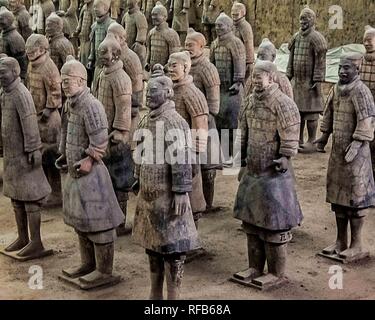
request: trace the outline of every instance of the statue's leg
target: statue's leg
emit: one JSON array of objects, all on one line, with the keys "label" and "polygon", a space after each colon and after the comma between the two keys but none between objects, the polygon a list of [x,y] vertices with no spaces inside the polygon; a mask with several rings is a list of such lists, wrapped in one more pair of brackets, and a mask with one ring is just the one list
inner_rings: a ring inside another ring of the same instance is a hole
[{"label": "statue's leg", "polygon": [[45,251],[42,243],[40,231],[41,221],[41,216],[40,205],[36,204],[28,203],[25,206],[29,226],[30,234],[30,240],[29,244],[20,251],[17,255],[23,257],[30,256],[34,256]]},{"label": "statue's leg", "polygon": [[167,294],[168,292],[167,300],[178,300],[180,296],[180,292],[182,281],[184,270],[184,262],[185,258],[182,254],[181,256],[168,257],[166,260],[167,270],[166,276],[167,284]]},{"label": "statue's leg", "polygon": [[303,146],[304,142],[304,134],[305,124],[305,120],[301,117],[300,129],[300,133],[299,144],[300,147]]},{"label": "statue's leg", "polygon": [[214,192],[216,173],[216,169],[212,169],[208,170],[202,170],[202,176],[203,188],[204,196],[206,203],[207,206],[206,211],[208,211],[212,208],[214,196]]},{"label": "statue's leg", "polygon": [[348,218],[344,208],[336,208],[335,215],[336,213],[336,215],[337,237],[336,242],[332,245],[324,249],[323,248],[323,253],[329,255],[338,254],[343,251],[347,249],[348,245],[348,234],[347,230],[348,224]]},{"label": "statue's leg", "polygon": [[116,229],[117,235],[120,236],[126,235],[131,233],[132,229],[131,227],[126,227],[127,209],[127,207],[128,193],[124,192],[116,191],[116,196],[120,207],[123,213],[124,217],[124,223],[120,224]]},{"label": "statue's leg", "polygon": [[317,151],[317,146],[312,143],[316,140],[316,138],[318,123],[319,115],[316,113],[311,113],[306,116],[307,127],[308,135],[308,139],[306,143],[300,146],[300,152],[303,153],[313,153]]},{"label": "statue's leg", "polygon": [[25,247],[29,242],[28,226],[27,219],[27,214],[26,212],[24,203],[16,200],[11,199],[13,200],[11,202],[14,210],[16,223],[17,224],[18,238],[12,243],[7,247],[5,249],[6,252],[9,252],[18,251]]},{"label": "statue's leg", "polygon": [[268,272],[278,278],[283,278],[285,275],[286,264],[287,252],[287,243],[279,244],[265,242],[266,257],[267,257]]},{"label": "statue's leg", "polygon": [[72,278],[76,278],[88,274],[92,272],[96,269],[95,256],[94,245],[92,241],[87,238],[84,233],[78,233],[81,261],[81,265],[77,267],[67,268],[62,271],[65,275]]},{"label": "statue's leg", "polygon": [[164,273],[165,273],[164,268],[164,260],[162,256],[156,253],[149,252],[145,251],[148,255],[150,268],[150,274],[151,286],[149,299],[152,300],[163,300],[163,293]]}]

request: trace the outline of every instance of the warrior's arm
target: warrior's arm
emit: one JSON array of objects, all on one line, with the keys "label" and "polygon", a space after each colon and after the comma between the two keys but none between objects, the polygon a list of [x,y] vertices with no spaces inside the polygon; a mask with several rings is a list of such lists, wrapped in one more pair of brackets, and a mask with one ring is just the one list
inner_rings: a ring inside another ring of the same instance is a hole
[{"label": "warrior's arm", "polygon": [[56,109],[61,107],[62,105],[61,79],[60,76],[57,74],[50,77],[45,77],[44,82],[47,94],[47,97],[46,108],[51,109]]},{"label": "warrior's arm", "polygon": [[70,5],[66,12],[67,15],[70,16],[74,16],[78,8],[78,0],[70,0]]},{"label": "warrior's arm", "polygon": [[241,158],[241,167],[245,167],[246,165],[247,151],[247,146],[249,130],[246,116],[247,110],[251,102],[251,97],[249,96],[250,97],[246,98],[242,106],[241,107],[241,111],[239,116],[238,127],[239,131],[236,137],[234,150],[238,150],[240,152]]},{"label": "warrior's arm", "polygon": [[332,88],[327,99],[327,101],[322,120],[320,129],[322,133],[329,137],[330,133],[331,135],[333,131],[333,104],[334,92],[334,88]]},{"label": "warrior's arm", "polygon": [[140,44],[144,45],[146,41],[148,28],[148,24],[146,19],[145,16],[141,15],[140,14],[137,20],[136,18],[136,23],[137,33],[136,42],[140,43]]},{"label": "warrior's arm", "polygon": [[131,127],[131,94],[121,94],[123,95],[116,96],[114,97],[115,107],[115,114],[114,121],[112,126],[117,130],[121,131],[125,131],[129,132]]}]

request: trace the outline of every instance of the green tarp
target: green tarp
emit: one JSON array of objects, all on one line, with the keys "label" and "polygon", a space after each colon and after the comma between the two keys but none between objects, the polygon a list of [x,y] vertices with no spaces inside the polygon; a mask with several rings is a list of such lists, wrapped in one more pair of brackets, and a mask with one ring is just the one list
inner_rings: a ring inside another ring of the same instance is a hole
[{"label": "green tarp", "polygon": [[[350,44],[336,48],[330,49],[327,53],[327,59],[326,64],[327,62],[326,77],[326,82],[333,83],[338,83],[338,66],[340,57],[343,53],[350,52],[356,52],[365,53],[365,47],[361,44]],[[277,52],[277,57],[275,62],[281,72],[286,72],[289,56],[288,44],[283,44]]]}]

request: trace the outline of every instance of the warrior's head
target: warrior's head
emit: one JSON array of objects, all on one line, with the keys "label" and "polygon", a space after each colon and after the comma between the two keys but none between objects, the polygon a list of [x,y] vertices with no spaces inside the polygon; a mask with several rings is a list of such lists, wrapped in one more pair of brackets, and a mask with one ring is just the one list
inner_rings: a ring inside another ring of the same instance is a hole
[{"label": "warrior's head", "polygon": [[167,20],[168,16],[168,13],[166,8],[159,2],[158,1],[152,10],[151,14],[152,24],[154,26],[158,26]]},{"label": "warrior's head", "polygon": [[65,63],[61,69],[62,87],[63,91],[67,97],[73,97],[82,92],[87,86],[87,71],[83,64],[78,61],[74,59],[74,57],[69,55],[67,58]]},{"label": "warrior's head", "polygon": [[182,52],[177,52],[170,55],[167,66],[168,70],[168,75],[172,80],[173,82],[177,82],[183,79],[189,74],[191,67],[191,60],[190,55],[188,51],[184,51]]},{"label": "warrior's head", "polygon": [[299,20],[300,18],[300,26],[302,31],[305,31],[311,28],[315,25],[316,21],[316,15],[314,11],[307,6],[301,11],[300,15]]},{"label": "warrior's head", "polygon": [[274,45],[268,38],[264,38],[258,49],[257,58],[257,60],[265,61],[269,61],[274,62],[276,58],[276,49]]},{"label": "warrior's head", "polygon": [[374,28],[370,26],[366,26],[365,28],[365,32],[363,42],[364,45],[367,53],[371,53],[375,52],[375,28]]},{"label": "warrior's head", "polygon": [[52,37],[56,35],[64,33],[63,32],[63,19],[60,17],[55,13],[51,13],[46,20],[46,25],[45,32],[47,37]]},{"label": "warrior's head", "polygon": [[49,44],[48,39],[43,35],[37,34],[33,34],[27,39],[26,44],[26,53],[28,58],[30,62],[32,62],[36,60],[43,55],[46,54],[49,48]]},{"label": "warrior's head", "polygon": [[15,19],[13,13],[4,7],[3,6],[0,10],[0,29],[2,30],[6,30],[10,27],[11,27]]},{"label": "warrior's head", "polygon": [[119,42],[120,46],[124,46],[127,43],[126,32],[122,25],[121,25],[117,23],[112,23],[109,27],[107,33],[108,34],[112,34],[117,41]]},{"label": "warrior's head", "polygon": [[3,88],[6,88],[10,86],[20,75],[20,67],[18,62],[15,58],[9,57],[3,57],[1,58],[0,59],[0,83]]},{"label": "warrior's head", "polygon": [[98,51],[98,55],[99,61],[103,66],[108,67],[112,66],[113,65],[119,61],[121,54],[121,47],[119,43],[114,36],[114,35],[110,33],[106,37],[103,41],[99,46]]},{"label": "warrior's head", "polygon": [[139,0],[127,0],[127,3],[129,10],[136,8],[139,8]]},{"label": "warrior's head", "polygon": [[24,1],[22,0],[9,0],[9,9],[14,12],[15,11],[21,7],[23,4],[24,6]]},{"label": "warrior's head", "polygon": [[232,31],[233,27],[233,20],[223,12],[218,16],[218,17],[215,22],[215,26],[216,32],[218,37],[222,36]]},{"label": "warrior's head", "polygon": [[185,48],[189,53],[191,58],[200,57],[203,53],[204,48],[206,45],[206,40],[203,34],[196,32],[193,28],[189,28],[186,38],[185,43]]},{"label": "warrior's head", "polygon": [[342,84],[349,84],[353,82],[359,75],[359,70],[362,62],[363,56],[361,53],[353,52],[349,52],[351,53],[346,53],[341,56],[339,64],[339,83]]},{"label": "warrior's head", "polygon": [[274,63],[269,61],[257,61],[254,67],[252,78],[254,86],[254,90],[257,92],[262,92],[265,90],[274,83],[274,78],[275,74],[277,71],[277,69]]},{"label": "warrior's head", "polygon": [[173,83],[171,79],[165,75],[163,70],[163,66],[157,63],[153,68],[151,77],[150,78],[148,84],[146,96],[146,104],[148,108],[152,109],[156,109],[158,108],[173,98]]},{"label": "warrior's head", "polygon": [[94,0],[93,8],[94,10],[95,16],[99,18],[104,16],[109,12],[111,0]]},{"label": "warrior's head", "polygon": [[232,6],[231,11],[231,16],[235,24],[239,21],[244,17],[246,16],[246,6],[242,3],[235,1]]}]

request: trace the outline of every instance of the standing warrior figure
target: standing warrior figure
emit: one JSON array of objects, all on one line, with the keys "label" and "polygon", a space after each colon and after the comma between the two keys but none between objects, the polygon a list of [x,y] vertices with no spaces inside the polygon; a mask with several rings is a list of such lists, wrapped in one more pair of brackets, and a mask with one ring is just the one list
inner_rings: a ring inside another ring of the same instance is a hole
[{"label": "standing warrior figure", "polygon": [[35,25],[32,28],[33,32],[36,32],[43,35],[45,34],[46,20],[51,13],[55,11],[55,7],[52,1],[53,0],[34,0],[36,3],[37,12],[36,13]]},{"label": "standing warrior figure", "polygon": [[[221,129],[230,129],[229,143],[229,156],[232,154],[233,130],[237,128],[238,122],[238,116],[240,108],[242,102],[243,90],[246,68],[246,53],[245,48],[241,40],[234,35],[233,30],[233,20],[224,13],[221,13],[216,22],[217,39],[212,43],[210,53],[210,60],[216,67],[219,73],[221,85],[220,88],[220,110],[216,118],[216,124],[220,134]],[[225,156],[228,157],[228,154],[225,152]],[[227,151],[227,147],[223,150]]]},{"label": "standing warrior figure", "polygon": [[[84,4],[80,12],[78,25],[76,30],[74,32],[73,36],[78,37],[80,45],[79,52],[79,61],[85,66],[87,66],[89,61],[88,59],[90,52],[91,43],[90,39],[91,27],[95,21],[95,16],[93,8],[93,0],[84,0]],[[91,80],[89,76],[88,82],[91,84]]]},{"label": "standing warrior figure", "polygon": [[[0,105],[2,116],[1,127],[4,155],[3,195],[10,198],[14,209],[18,232],[17,240],[5,248],[5,252],[12,252],[19,251],[16,256],[31,259],[43,256],[46,252],[43,246],[40,233],[41,219],[41,207],[44,199],[50,194],[51,190],[42,168],[42,156],[41,152],[42,144],[39,133],[36,112],[32,98],[29,92],[20,80],[20,67],[14,58],[7,57],[0,59]],[[30,231],[30,240],[29,238],[28,227]]]},{"label": "standing warrior figure", "polygon": [[[315,30],[316,17],[315,12],[309,8],[305,8],[301,11],[300,18],[300,31],[294,35],[289,45],[290,55],[287,70],[287,76],[290,80],[294,80],[293,85],[294,99],[300,111],[301,119],[300,142],[300,153],[311,153],[317,151],[313,143],[315,141],[319,117],[319,113],[323,112],[324,107],[321,86],[321,82],[325,82],[326,63],[327,43],[323,35]],[[308,136],[308,141],[304,145],[304,133],[305,123],[307,124]]]},{"label": "standing warrior figure", "polygon": [[91,29],[90,40],[91,41],[90,52],[88,59],[87,69],[91,70],[95,69],[93,82],[96,83],[99,74],[101,69],[100,63],[98,61],[97,57],[97,53],[99,46],[106,36],[109,25],[115,21],[110,18],[109,10],[110,8],[110,0],[94,0],[94,11],[96,18],[96,22],[92,25]]},{"label": "standing warrior figure", "polygon": [[[322,255],[331,258],[338,258],[348,262],[361,259],[370,255],[362,247],[361,235],[365,216],[375,204],[375,188],[371,160],[371,154],[369,144],[374,138],[374,132],[373,119],[375,115],[375,109],[374,100],[370,90],[360,79],[359,70],[363,55],[356,53],[350,53],[342,56],[339,65],[339,81],[329,97],[327,106],[324,113],[323,121],[321,125],[322,137],[316,141],[323,149],[332,133],[332,149],[329,162],[327,176],[327,202],[331,203],[332,210],[336,214],[337,234],[336,243],[324,249]],[[350,222],[351,238],[350,246],[348,248],[348,222]]]},{"label": "standing warrior figure", "polygon": [[27,67],[28,63],[25,50],[25,42],[23,38],[16,29],[14,22],[14,16],[11,12],[6,9],[0,9],[0,22],[1,36],[1,40],[2,48],[0,48],[0,53],[5,53],[7,56],[15,58],[18,62],[21,70],[20,76],[23,82],[25,80],[27,71]]},{"label": "standing warrior figure", "polygon": [[206,210],[212,210],[213,208],[214,188],[217,169],[222,169],[220,158],[220,143],[216,128],[215,117],[218,114],[220,106],[220,78],[216,67],[212,64],[204,53],[204,49],[206,45],[206,40],[202,34],[194,31],[193,29],[189,29],[185,43],[185,49],[190,52],[191,62],[191,67],[190,74],[196,87],[203,93],[206,98],[209,110],[208,125],[210,132],[207,143],[207,161],[205,164],[201,164],[202,174],[203,191],[207,207]]},{"label": "standing warrior figure", "polygon": [[65,62],[68,55],[74,55],[74,48],[71,42],[64,36],[63,31],[63,20],[57,14],[53,13],[46,19],[46,37],[48,38],[49,42],[50,57],[56,65],[58,70],[60,70]]},{"label": "standing warrior figure", "polygon": [[148,23],[149,28],[151,25],[152,27],[152,21],[151,17],[152,11],[155,6],[158,2],[167,8],[167,12],[169,12],[169,5],[171,1],[172,0],[160,0],[162,1],[154,0],[141,0],[141,10],[144,14]]},{"label": "standing warrior figure", "polygon": [[78,279],[81,288],[91,288],[107,284],[114,284],[120,280],[112,275],[114,252],[114,243],[116,236],[115,229],[123,220],[121,210],[117,202],[108,171],[102,161],[108,143],[107,122],[106,115],[102,104],[90,94],[87,84],[87,71],[83,65],[70,56],[61,71],[62,77],[62,86],[65,94],[68,98],[68,124],[63,127],[61,143],[59,149],[61,156],[56,162],[57,168],[69,171],[63,184],[63,206],[64,222],[75,229],[79,239],[81,262],[80,266],[63,270],[66,279]]},{"label": "standing warrior figure", "polygon": [[[375,29],[367,25],[366,29],[363,42],[366,50],[366,53],[363,58],[360,69],[360,77],[363,83],[367,85],[371,92],[375,100]],[[375,140],[370,143],[371,154],[372,160],[373,172],[375,172]]]},{"label": "standing warrior figure", "polygon": [[141,62],[143,69],[146,63],[146,41],[148,29],[148,24],[146,18],[142,12],[141,12],[138,4],[138,0],[128,0],[129,11],[124,15],[121,24],[125,28],[126,34],[126,40],[129,47],[132,50],[137,54]]},{"label": "standing warrior figure", "polygon": [[[191,139],[188,125],[175,109],[174,103],[171,99],[173,95],[172,82],[170,78],[164,76],[161,65],[155,65],[147,90],[147,107],[151,110],[141,122],[140,129],[149,130],[154,147],[156,143],[161,147],[164,163],[156,164],[151,161],[141,159],[137,162],[135,176],[139,182],[139,190],[138,201],[134,221],[133,234],[134,240],[144,247],[149,258],[151,285],[150,299],[154,300],[163,299],[163,287],[165,272],[167,285],[168,299],[178,299],[183,276],[185,255],[190,251],[199,248],[198,236],[194,223],[188,193],[192,191],[192,171],[191,166],[186,160],[189,156],[190,149],[187,140]],[[176,149],[172,147],[173,141],[164,138],[172,132],[182,133]],[[172,151],[177,151],[183,161],[179,162],[170,161],[174,156]],[[159,147],[152,149],[152,158],[157,157]],[[159,130],[159,124],[163,124],[163,136],[158,135]]]},{"label": "standing warrior figure", "polygon": [[153,9],[151,14],[152,18],[152,24],[154,27],[150,31],[147,38],[146,42],[147,52],[146,65],[145,67],[146,71],[150,71],[155,64],[159,64],[163,65],[167,64],[169,56],[173,53],[179,51],[181,46],[180,42],[179,37],[176,31],[168,27],[168,23],[166,22],[168,15],[167,9],[159,2],[158,2]]},{"label": "standing warrior figure", "polygon": [[19,33],[20,33],[26,43],[27,38],[32,34],[32,31],[29,24],[31,17],[26,8],[23,2],[23,0],[10,0],[9,3],[9,7],[13,14],[14,14],[15,20],[15,25]]},{"label": "standing warrior figure", "polygon": [[234,32],[235,36],[239,38],[243,43],[245,47],[246,53],[246,71],[245,80],[252,76],[251,75],[252,70],[255,58],[254,57],[254,44],[253,33],[251,25],[246,20],[246,8],[244,4],[238,2],[234,2],[231,11],[231,16],[233,20],[234,24]]},{"label": "standing warrior figure", "polygon": [[[257,60],[274,62],[276,58],[276,49],[273,43],[267,38],[264,38],[258,49],[257,56]],[[278,70],[275,74],[274,82],[278,84],[281,91],[293,100],[293,89],[291,84],[289,80],[285,74],[279,71]],[[245,96],[250,95],[253,91],[253,80],[250,76],[246,82],[245,89]]]},{"label": "standing warrior figure", "polygon": [[186,36],[189,26],[189,16],[190,0],[172,0],[171,5],[169,10],[173,13],[172,28],[173,29],[179,34],[180,42],[182,44],[184,44]]},{"label": "standing warrior figure", "polygon": [[[294,101],[280,91],[277,84],[273,82],[274,74],[278,71],[274,63],[267,61],[260,61],[255,64],[253,76],[254,88],[253,94],[246,98],[240,117],[239,124],[242,133],[237,142],[241,151],[242,167],[246,167],[245,172],[241,179],[234,207],[234,217],[242,221],[242,225],[247,237],[249,268],[234,275],[232,279],[242,284],[249,285],[264,289],[281,284],[285,279],[285,273],[287,253],[287,244],[292,238],[291,229],[300,224],[303,218],[295,188],[295,180],[290,157],[297,155],[300,124],[300,118],[299,111]],[[268,267],[268,274],[263,274],[266,260]]]},{"label": "standing warrior figure", "polygon": [[[130,143],[131,117],[131,106],[132,84],[130,79],[123,69],[123,64],[120,59],[121,55],[121,49],[120,45],[116,40],[113,34],[108,33],[106,37],[99,47],[98,52],[98,58],[103,68],[99,76],[97,88],[94,90],[94,94],[99,101],[103,104],[107,117],[108,125],[109,140],[107,153],[104,160],[107,165],[113,161],[117,154],[118,149],[125,145]],[[117,231],[119,235],[128,234],[130,230],[125,229],[127,210],[127,206],[128,194],[121,190],[119,190],[115,187],[116,196],[125,217],[124,223],[119,227]]]},{"label": "standing warrior figure", "polygon": [[78,39],[73,37],[73,34],[76,29],[78,25],[78,18],[77,14],[78,10],[78,0],[59,0],[59,4],[57,13],[63,20],[63,32],[66,37],[71,41],[74,48],[74,52],[78,52]]},{"label": "standing warrior figure", "polygon": [[[186,121],[193,130],[192,134],[193,142],[193,150],[199,158],[199,153],[206,153],[207,147],[208,119],[209,112],[207,102],[204,94],[193,84],[193,77],[189,74],[191,67],[191,61],[189,53],[185,51],[171,54],[168,63],[168,76],[172,79],[174,95],[172,99],[174,101],[176,110]],[[203,193],[202,178],[199,162],[193,165],[193,190],[189,195],[195,222],[198,227],[198,221],[202,214],[206,209],[206,204]]]},{"label": "standing warrior figure", "polygon": [[199,6],[203,6],[202,16],[203,32],[207,41],[207,44],[209,45],[217,38],[216,33],[215,24],[217,19],[222,11],[222,8],[220,4],[220,0],[200,0]]},{"label": "standing warrior figure", "polygon": [[32,34],[28,39],[26,43],[26,51],[29,61],[29,66],[27,76],[27,86],[32,96],[38,117],[39,128],[43,147],[43,166],[49,182],[52,188],[52,193],[48,200],[48,204],[52,206],[61,205],[61,184],[59,171],[55,168],[54,163],[56,159],[58,150],[58,144],[60,140],[61,120],[58,110],[62,105],[61,80],[59,71],[50,57],[48,52],[49,44],[45,36],[37,34]]}]

